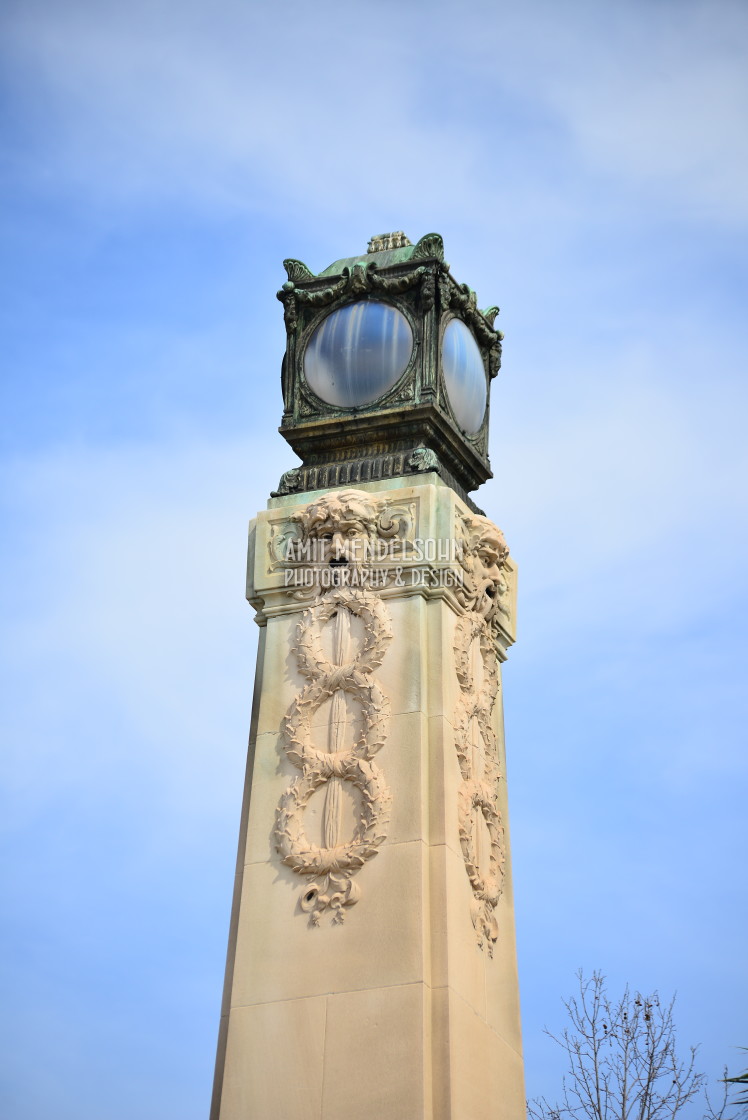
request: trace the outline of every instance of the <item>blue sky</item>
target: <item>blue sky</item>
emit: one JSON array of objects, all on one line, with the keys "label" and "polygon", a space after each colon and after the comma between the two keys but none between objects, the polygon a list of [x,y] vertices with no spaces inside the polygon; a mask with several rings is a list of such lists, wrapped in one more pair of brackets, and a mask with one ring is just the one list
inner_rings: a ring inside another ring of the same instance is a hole
[{"label": "blue sky", "polygon": [[1,562],[6,726],[0,821],[4,840],[2,1110],[7,1120],[193,1120],[208,1112],[257,635],[242,592],[246,523],[295,459],[279,435],[282,257],[295,256],[318,270],[388,229],[442,233],[455,276],[476,288],[482,305],[500,304],[506,359],[493,391],[492,479],[477,500],[503,528],[520,567],[519,640],[504,671],[512,828],[528,1092],[554,1094],[561,1063],[542,1026],[559,1027],[576,968],[605,970],[612,986],[676,992],[681,1043],[701,1043],[700,1065],[715,1079],[748,1042],[745,870],[746,244],[748,229],[748,8],[722,0],[474,3],[459,13],[448,3],[208,3],[7,0],[2,13],[2,126],[3,515],[10,531]]}]

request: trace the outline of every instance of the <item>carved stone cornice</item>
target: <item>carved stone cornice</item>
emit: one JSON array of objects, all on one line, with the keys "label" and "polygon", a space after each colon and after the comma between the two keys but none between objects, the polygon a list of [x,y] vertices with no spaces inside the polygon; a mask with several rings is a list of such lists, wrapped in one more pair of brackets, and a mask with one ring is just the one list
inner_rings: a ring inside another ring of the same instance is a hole
[{"label": "carved stone cornice", "polygon": [[[304,463],[293,477],[295,492],[407,475],[414,469],[409,458],[420,448],[433,452],[432,467],[475,511],[480,512],[469,497],[469,492],[493,475],[487,461],[464,442],[444,415],[430,404],[423,401],[404,409],[398,406],[370,413],[362,412],[343,417],[338,415],[310,419],[307,424],[299,423],[285,427],[283,434]],[[361,455],[362,447],[371,449],[365,457]],[[283,494],[286,489],[280,485],[275,494]]]},{"label": "carved stone cornice", "polygon": [[[347,586],[376,591],[384,601],[415,593],[424,597],[444,599],[458,616],[473,609],[489,620],[501,661],[515,638],[516,566],[506,551],[499,561],[495,541],[483,528],[492,524],[471,510],[435,472],[413,476],[413,485],[386,490],[386,480],[363,482],[363,489],[321,490],[325,502],[346,495],[365,494],[370,504],[366,535],[381,545],[393,541],[396,557],[387,552],[372,558],[363,573],[343,573]],[[334,583],[326,571],[324,585],[318,572],[305,583],[301,573],[308,565],[308,558],[295,551],[304,538],[304,510],[317,509],[317,502],[305,503],[303,494],[291,494],[271,500],[271,508],[257,516],[251,536],[251,554],[248,569],[247,599],[256,607],[261,625],[269,617],[292,614]],[[418,541],[432,540],[433,551],[428,554]],[[428,449],[419,449],[428,463]]]},{"label": "carved stone cornice", "polygon": [[425,473],[435,473],[457,492],[473,512],[480,514],[480,510],[440,460],[436,452],[429,448],[419,447],[362,459],[350,459],[336,462],[292,468],[281,476],[277,490],[271,493],[272,497],[321,489],[354,486],[364,483]]}]

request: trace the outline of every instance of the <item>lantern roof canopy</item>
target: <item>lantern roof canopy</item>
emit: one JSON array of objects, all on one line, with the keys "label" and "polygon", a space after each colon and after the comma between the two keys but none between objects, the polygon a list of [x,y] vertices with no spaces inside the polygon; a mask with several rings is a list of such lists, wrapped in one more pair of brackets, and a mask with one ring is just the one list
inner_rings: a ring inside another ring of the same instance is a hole
[{"label": "lantern roof canopy", "polygon": [[290,259],[284,262],[284,266],[289,274],[289,279],[299,280],[342,276],[347,268],[351,272],[356,266],[380,268],[388,268],[406,263],[412,260],[416,262],[431,260],[442,262],[445,269],[450,267],[444,262],[444,249],[442,237],[437,233],[429,233],[420,238],[418,242],[412,243],[402,231],[377,235],[370,239],[367,252],[362,255],[338,259],[317,274],[313,273],[303,262]]},{"label": "lantern roof canopy", "polygon": [[380,269],[406,263],[412,259],[426,259],[430,257],[443,261],[443,243],[439,234],[427,234],[414,245],[401,230],[393,233],[378,235],[370,239],[367,252],[364,256],[345,258],[335,261],[321,272],[320,276],[335,276],[342,275],[345,268],[351,269],[358,264],[366,266],[373,264]]}]

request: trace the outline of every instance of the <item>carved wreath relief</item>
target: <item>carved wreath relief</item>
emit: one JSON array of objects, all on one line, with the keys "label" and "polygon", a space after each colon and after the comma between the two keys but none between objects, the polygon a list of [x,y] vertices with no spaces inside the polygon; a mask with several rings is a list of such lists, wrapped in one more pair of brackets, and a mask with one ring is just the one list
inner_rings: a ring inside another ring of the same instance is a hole
[{"label": "carved wreath relief", "polygon": [[500,614],[508,614],[506,599],[508,586],[502,570],[509,551],[500,531],[486,517],[460,517],[459,531],[464,544],[463,559],[464,585],[456,592],[465,609],[455,628],[455,666],[460,692],[455,711],[455,744],[462,780],[458,795],[458,825],[461,848],[472,891],[471,916],[480,948],[486,947],[490,957],[499,934],[495,910],[502,892],[505,866],[505,833],[497,798],[502,777],[498,744],[492,717],[499,688],[499,674],[496,647],[496,625]]},{"label": "carved wreath relief", "polygon": [[[276,813],[274,841],[283,863],[306,879],[299,904],[317,926],[324,911],[332,911],[333,923],[343,922],[346,910],[360,899],[360,889],[354,877],[385,841],[392,798],[384,775],[373,759],[387,739],[391,703],[375,677],[392,639],[391,615],[380,596],[342,575],[344,568],[355,568],[374,542],[410,535],[414,510],[389,508],[366,493],[350,489],[327,493],[295,515],[293,529],[270,541],[271,568],[277,567],[289,539],[317,543],[319,562],[341,572],[339,583],[289,593],[312,600],[297,624],[295,652],[298,668],[306,682],[288,708],[282,724],[284,751],[299,773],[282,794]],[[459,515],[456,536],[463,546],[458,552],[463,580],[454,590],[463,610],[455,629],[455,666],[460,692],[455,711],[455,746],[462,779],[458,796],[458,823],[460,844],[472,892],[471,916],[480,947],[491,955],[499,933],[495,912],[503,887],[505,856],[504,826],[497,799],[503,775],[492,715],[499,689],[497,634],[501,615],[508,615],[507,547],[500,531],[484,517]],[[314,794],[325,786],[321,844],[311,842],[304,829],[304,814]],[[345,782],[358,792],[355,823],[349,839],[341,834]],[[320,723],[317,713],[329,702],[326,748],[316,745],[311,727]],[[354,641],[352,620],[356,619],[361,640]]]},{"label": "carved wreath relief", "polygon": [[[286,789],[277,808],[274,838],[282,862],[307,879],[299,904],[317,926],[323,911],[332,910],[334,924],[344,921],[345,909],[358,901],[361,891],[353,878],[385,840],[392,798],[383,774],[373,759],[386,741],[391,706],[375,677],[392,637],[390,614],[379,596],[366,589],[341,585],[319,593],[314,603],[305,610],[297,626],[295,650],[299,669],[307,682],[288,708],[283,724],[284,748],[289,761],[302,772]],[[381,506],[361,491],[346,490],[328,494],[309,505],[296,518],[302,539],[322,542],[322,555],[338,566],[359,563],[361,541],[376,538],[381,520]],[[313,844],[304,833],[304,812],[314,792],[326,785],[322,845]],[[347,781],[358,791],[359,810],[351,839],[341,837],[343,785]],[[327,750],[313,745],[312,722],[317,712],[330,699]],[[356,650],[351,632],[353,617],[363,624],[363,640]],[[332,629],[332,658],[325,653],[322,636],[327,626]],[[360,720],[355,723],[349,719],[347,696],[360,708]]]}]

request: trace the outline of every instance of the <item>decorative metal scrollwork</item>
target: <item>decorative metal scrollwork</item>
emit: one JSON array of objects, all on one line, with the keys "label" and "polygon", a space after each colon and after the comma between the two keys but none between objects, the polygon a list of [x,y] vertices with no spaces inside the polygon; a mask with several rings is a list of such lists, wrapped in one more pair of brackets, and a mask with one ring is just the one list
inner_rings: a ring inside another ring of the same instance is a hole
[{"label": "decorative metal scrollwork", "polygon": [[315,275],[304,262],[290,258],[283,261],[283,267],[285,268],[289,281],[295,282],[313,279]]},{"label": "decorative metal scrollwork", "polygon": [[441,262],[444,262],[444,245],[441,235],[434,233],[429,233],[420,238],[415,247],[411,258],[412,260],[433,258]]},{"label": "decorative metal scrollwork", "polygon": [[439,277],[439,292],[442,311],[453,309],[473,330],[478,340],[487,352],[489,377],[493,378],[498,374],[501,364],[503,333],[494,328],[494,321],[499,312],[498,307],[492,307],[483,312],[477,308],[476,295],[466,284],[458,285],[444,272]]},{"label": "decorative metal scrollwork", "polygon": [[421,264],[409,271],[392,276],[380,276],[376,262],[358,262],[351,268],[345,267],[340,278],[333,284],[316,290],[297,287],[297,283],[315,279],[302,262],[289,260],[284,263],[290,278],[276,295],[283,304],[285,324],[290,335],[298,327],[298,310],[300,305],[316,308],[327,306],[339,297],[346,296],[358,297],[374,292],[381,292],[385,294],[398,294],[420,285],[424,310],[430,310],[434,303],[435,289],[435,279],[433,270]]},{"label": "decorative metal scrollwork", "polygon": [[407,273],[401,274],[388,278],[379,275],[374,262],[368,265],[367,274],[368,285],[375,291],[381,291],[387,294],[401,293],[423,281],[427,270],[425,266],[421,266]]},{"label": "decorative metal scrollwork", "polygon": [[408,466],[415,471],[421,471],[438,470],[439,466],[439,459],[435,452],[431,449],[419,447],[413,451],[408,459]]}]

